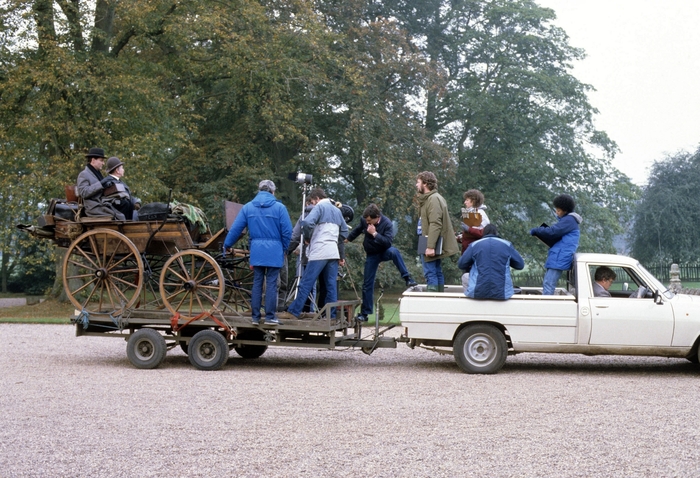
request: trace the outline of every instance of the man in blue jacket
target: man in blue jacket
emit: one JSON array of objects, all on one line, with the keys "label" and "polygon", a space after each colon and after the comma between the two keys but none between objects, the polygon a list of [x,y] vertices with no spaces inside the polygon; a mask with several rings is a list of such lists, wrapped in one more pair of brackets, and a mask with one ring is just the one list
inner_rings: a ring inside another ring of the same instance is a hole
[{"label": "man in blue jacket", "polygon": [[399,250],[392,246],[393,236],[393,225],[390,219],[382,214],[376,204],[369,204],[364,211],[359,225],[354,228],[348,235],[347,241],[351,242],[361,234],[364,233],[363,247],[367,255],[364,268],[364,277],[362,293],[362,302],[360,314],[355,319],[365,323],[373,310],[373,296],[374,286],[377,270],[381,262],[392,261],[400,273],[408,288],[417,285],[409,273]]},{"label": "man in blue jacket", "polygon": [[514,293],[510,271],[510,267],[519,270],[524,269],[524,260],[511,243],[499,237],[496,225],[490,224],[483,229],[483,237],[469,245],[458,261],[458,267],[462,270],[469,273],[469,281],[465,295],[470,298],[504,300],[509,299]]},{"label": "man in blue jacket", "polygon": [[284,256],[291,238],[292,226],[288,212],[284,205],[276,199],[274,195],[276,188],[275,184],[270,180],[264,180],[259,183],[259,191],[255,198],[241,209],[230,229],[224,243],[224,249],[228,250],[237,242],[243,231],[247,226],[250,239],[250,264],[253,268],[254,276],[251,304],[253,325],[259,325],[261,316],[260,310],[262,299],[263,282],[266,282],[265,305],[265,324],[280,325],[279,321],[275,314],[277,302],[277,280],[280,270],[284,263]]},{"label": "man in blue jacket", "polygon": [[550,247],[545,265],[546,270],[543,282],[543,295],[553,295],[558,281],[563,272],[570,269],[579,243],[580,232],[579,225],[582,221],[582,217],[574,212],[575,204],[574,198],[566,194],[561,194],[552,201],[559,222],[552,226],[544,225],[530,230],[530,234],[537,237]]}]

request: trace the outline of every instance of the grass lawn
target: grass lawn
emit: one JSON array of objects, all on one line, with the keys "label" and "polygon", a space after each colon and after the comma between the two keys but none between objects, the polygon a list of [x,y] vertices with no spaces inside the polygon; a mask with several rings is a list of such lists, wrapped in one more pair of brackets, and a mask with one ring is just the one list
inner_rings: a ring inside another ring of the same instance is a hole
[{"label": "grass lawn", "polygon": [[[63,303],[53,300],[46,300],[39,304],[23,306],[0,308],[0,323],[43,323],[70,324],[70,319],[74,313],[74,306],[69,303]],[[380,301],[384,309],[383,319],[380,324],[399,324],[398,309],[398,295],[394,296],[386,296]],[[368,324],[374,324],[376,314],[370,315]]]},{"label": "grass lawn", "polygon": [[39,304],[23,306],[0,308],[0,323],[47,323],[68,324],[74,312],[74,306],[69,303],[63,303],[53,300],[46,300]]}]

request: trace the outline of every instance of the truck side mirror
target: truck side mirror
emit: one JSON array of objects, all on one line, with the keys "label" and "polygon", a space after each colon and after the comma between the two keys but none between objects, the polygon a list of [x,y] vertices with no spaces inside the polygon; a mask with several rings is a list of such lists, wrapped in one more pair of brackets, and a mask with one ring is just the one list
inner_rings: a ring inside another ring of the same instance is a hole
[{"label": "truck side mirror", "polygon": [[658,290],[654,290],[652,295],[654,303],[658,305],[659,305],[663,304],[663,300],[661,295],[659,294]]},{"label": "truck side mirror", "polygon": [[625,282],[624,281],[622,288],[623,291],[628,291],[629,289],[629,283]]}]

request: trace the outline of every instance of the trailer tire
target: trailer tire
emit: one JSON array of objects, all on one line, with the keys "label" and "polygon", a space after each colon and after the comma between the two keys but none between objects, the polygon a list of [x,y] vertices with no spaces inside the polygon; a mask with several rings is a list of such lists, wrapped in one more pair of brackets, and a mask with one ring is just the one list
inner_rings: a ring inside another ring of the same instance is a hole
[{"label": "trailer tire", "polygon": [[160,333],[152,329],[144,328],[136,331],[130,336],[127,345],[127,356],[132,364],[137,368],[142,369],[152,369],[156,368],[162,363],[165,358],[167,350],[165,339]]},{"label": "trailer tire", "polygon": [[[234,349],[239,356],[245,359],[254,359],[258,358],[264,354],[269,347],[265,345],[244,345],[234,346]],[[247,330],[239,333],[236,338],[243,340],[264,340],[264,333],[258,330]]]},{"label": "trailer tire", "polygon": [[454,342],[453,351],[457,364],[464,372],[474,374],[494,374],[502,368],[506,360],[508,352],[507,342],[503,333],[494,326],[482,324],[467,326],[458,333]]},{"label": "trailer tire", "polygon": [[217,370],[223,367],[228,358],[229,348],[226,339],[219,332],[212,330],[202,330],[194,335],[189,343],[188,350],[189,361],[200,370]]}]

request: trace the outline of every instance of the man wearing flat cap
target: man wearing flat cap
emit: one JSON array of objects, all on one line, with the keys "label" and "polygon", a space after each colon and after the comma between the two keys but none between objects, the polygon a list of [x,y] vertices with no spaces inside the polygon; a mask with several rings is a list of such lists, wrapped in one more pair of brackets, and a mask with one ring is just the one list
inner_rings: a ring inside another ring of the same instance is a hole
[{"label": "man wearing flat cap", "polygon": [[[77,184],[78,197],[82,198],[86,216],[109,216],[118,220],[125,220],[126,216],[120,211],[114,208],[111,200],[106,200],[105,195],[105,190],[115,184],[117,178],[109,175],[103,176],[101,172],[105,162],[105,158],[104,149],[93,147],[86,153],[87,164],[84,170],[78,175]],[[117,157],[117,162],[121,164]]]},{"label": "man wearing flat cap", "polygon": [[104,202],[110,205],[116,212],[121,214],[128,220],[138,220],[138,214],[136,211],[140,208],[141,200],[132,196],[129,188],[123,180],[124,172],[124,163],[117,157],[111,157],[107,160],[106,169],[108,174],[103,181],[104,190],[103,192]]}]

